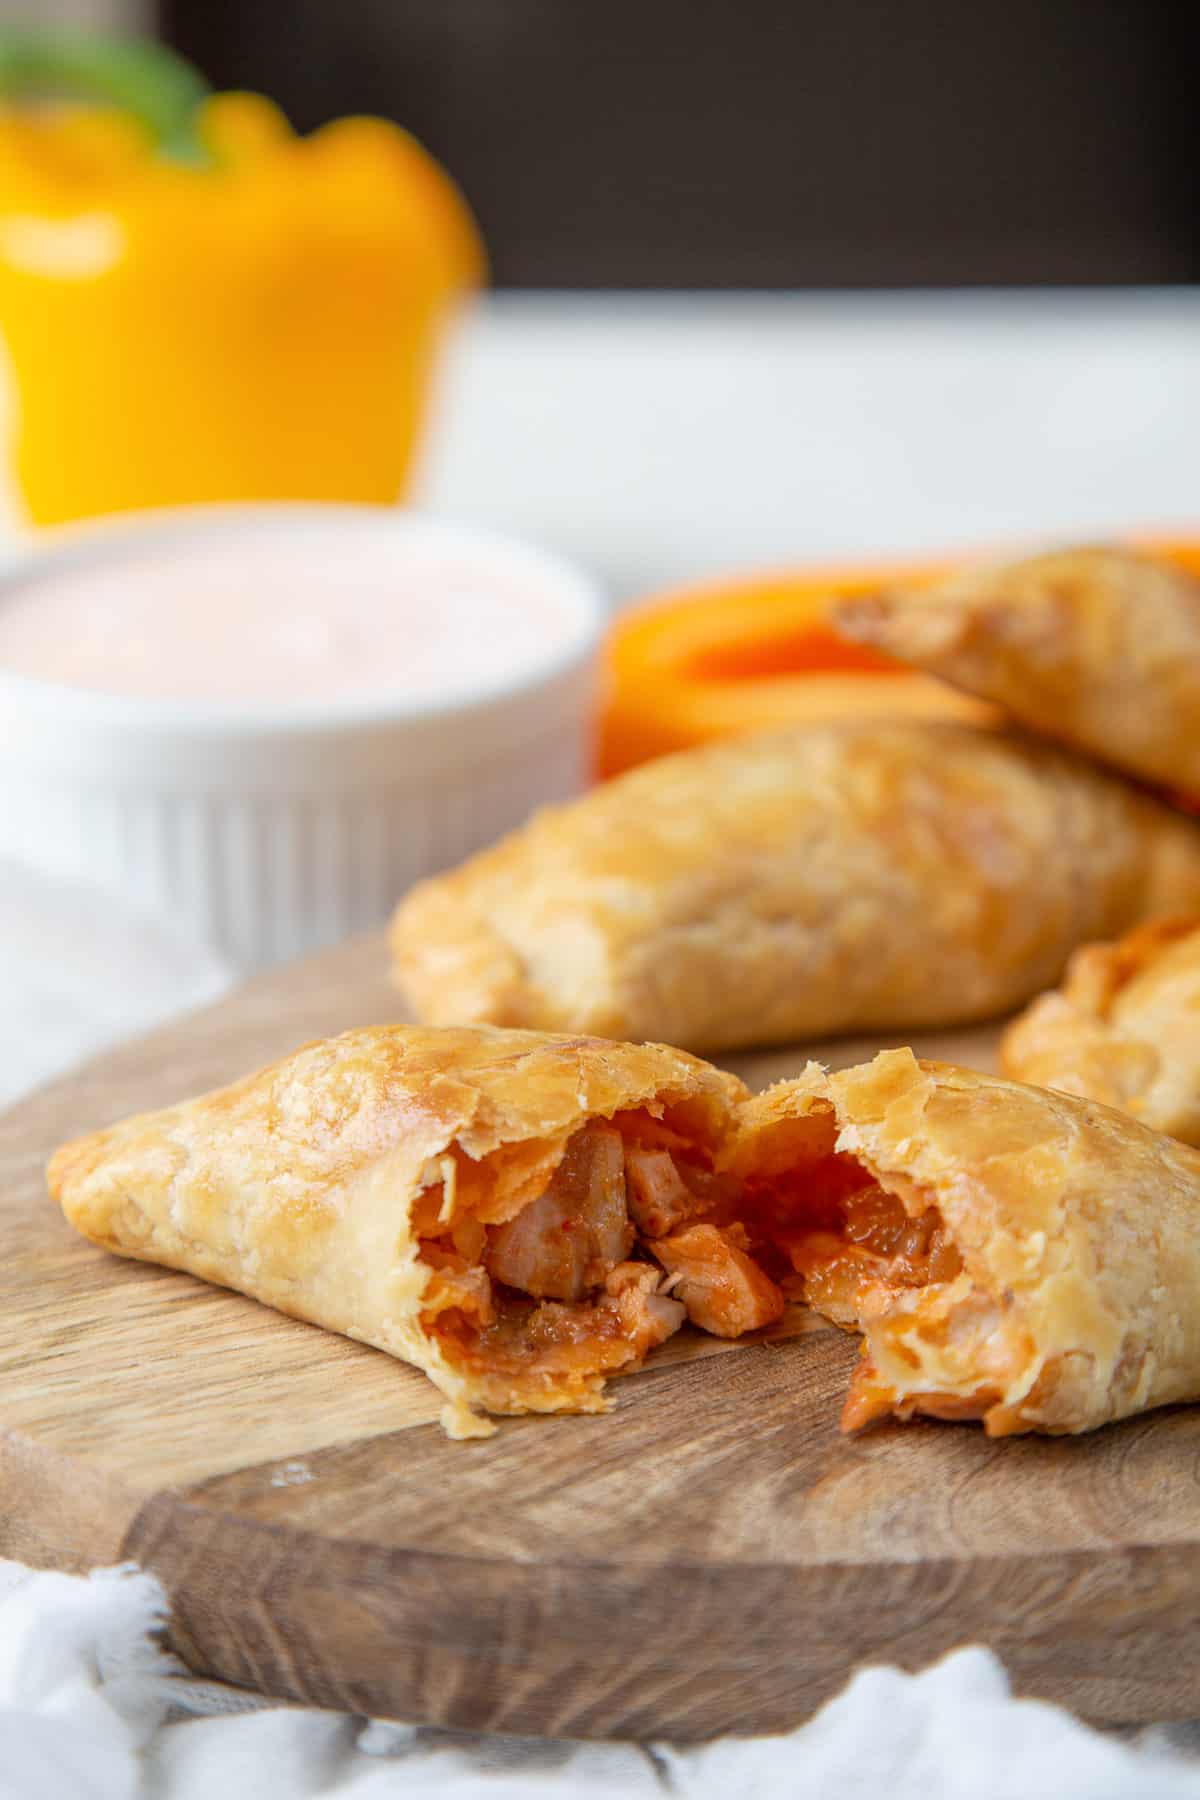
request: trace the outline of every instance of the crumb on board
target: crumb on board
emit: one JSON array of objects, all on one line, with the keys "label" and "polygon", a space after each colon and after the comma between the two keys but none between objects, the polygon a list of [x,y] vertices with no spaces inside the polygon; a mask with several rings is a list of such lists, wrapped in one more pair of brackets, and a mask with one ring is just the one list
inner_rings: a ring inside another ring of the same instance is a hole
[{"label": "crumb on board", "polygon": [[275,1487],[289,1487],[314,1480],[316,1477],[306,1462],[298,1460],[285,1462],[270,1475],[270,1486]]},{"label": "crumb on board", "polygon": [[459,1403],[447,1402],[441,1410],[440,1423],[447,1436],[457,1440],[489,1437],[495,1434],[497,1427],[494,1421],[471,1410],[469,1406]]}]

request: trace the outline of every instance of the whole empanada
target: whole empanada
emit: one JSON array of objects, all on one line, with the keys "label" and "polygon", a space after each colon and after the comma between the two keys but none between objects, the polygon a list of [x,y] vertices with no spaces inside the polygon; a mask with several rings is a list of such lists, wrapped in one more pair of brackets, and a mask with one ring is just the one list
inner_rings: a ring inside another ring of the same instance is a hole
[{"label": "whole empanada", "polygon": [[815,1038],[838,1032],[905,1029],[974,1021],[1008,1011],[1057,979],[1072,948],[1159,911],[1200,905],[1200,828],[1089,764],[1036,742],[953,725],[872,720],[734,740],[650,762],[531,823],[450,873],[422,883],[400,904],[390,933],[396,976],[419,1017],[434,1024],[477,1021],[679,1043],[700,1050]]},{"label": "whole empanada", "polygon": [[1008,1029],[1002,1043],[1003,1066],[1015,1079],[1054,1088],[1123,1108],[1145,1124],[1200,1146],[1200,917],[1159,920],[1137,928],[1116,943],[1089,945],[1074,954],[1061,989],[1040,996]]},{"label": "whole empanada", "polygon": [[1125,549],[1097,547],[1062,551],[1022,561],[968,568],[932,585],[842,601],[833,608],[836,624],[845,634],[1002,706],[1025,726],[1080,748],[1135,775],[1178,791],[1200,795],[1200,583],[1176,565]]},{"label": "whole empanada", "polygon": [[[444,1421],[456,1436],[488,1429],[473,1409],[496,1413],[604,1410],[604,1377],[632,1369],[684,1319],[684,1305],[659,1290],[666,1278],[660,1262],[629,1259],[637,1242],[667,1238],[687,1214],[712,1210],[712,1167],[744,1090],[737,1079],[672,1049],[523,1033],[367,1028],[313,1045],[229,1088],[151,1115],[136,1117],[60,1149],[49,1166],[49,1188],[76,1229],[108,1250],[188,1271],[382,1349],[423,1369],[448,1398]],[[778,1316],[783,1297],[725,1236],[711,1245],[716,1263],[738,1275],[742,1289],[708,1323],[734,1333]]]},{"label": "whole empanada", "polygon": [[920,1063],[906,1049],[827,1077],[813,1067],[801,1081],[781,1083],[746,1106],[729,1164],[772,1221],[773,1239],[787,1249],[810,1305],[864,1334],[863,1354],[843,1412],[843,1429],[853,1430],[881,1416],[981,1419],[990,1436],[1023,1432],[1078,1433],[1151,1407],[1200,1398],[1200,1153],[1103,1106],[943,1065]]}]

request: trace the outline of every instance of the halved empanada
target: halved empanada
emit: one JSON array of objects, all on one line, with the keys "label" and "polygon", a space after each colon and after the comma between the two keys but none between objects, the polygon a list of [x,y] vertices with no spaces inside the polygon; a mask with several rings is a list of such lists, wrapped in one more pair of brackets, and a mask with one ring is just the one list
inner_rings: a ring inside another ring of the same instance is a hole
[{"label": "halved empanada", "polygon": [[866,1347],[842,1420],[849,1430],[887,1413],[982,1419],[989,1433],[1081,1431],[1146,1407],[1200,1395],[1200,1155],[1104,1107],[891,1053],[829,1078],[818,1066],[752,1100],[738,1081],[673,1050],[506,1032],[371,1028],[315,1045],[229,1089],[101,1132],[57,1152],[49,1187],[78,1231],[107,1249],[186,1270],[383,1349],[423,1369],[447,1396],[446,1427],[459,1436],[488,1430],[483,1413],[602,1411],[604,1377],[633,1369],[688,1316],[725,1337],[774,1322],[792,1297],[865,1334]]},{"label": "halved empanada", "polygon": [[494,1023],[674,1042],[702,1051],[875,1029],[912,1029],[978,1020],[1012,1009],[1057,979],[1072,949],[1156,912],[1200,905],[1200,828],[1089,764],[1032,741],[952,725],[871,720],[730,741],[656,760],[598,788],[574,804],[540,813],[529,825],[455,870],[418,885],[400,905],[390,932],[396,975],[418,1016],[429,1023]]},{"label": "halved empanada", "polygon": [[1152,921],[1114,943],[1090,945],[1074,954],[1061,989],[1040,996],[1008,1029],[1002,1043],[1003,1066],[1015,1079],[1065,1091],[1122,1108],[1147,1125],[1200,1146],[1200,917]]},{"label": "halved empanada", "polygon": [[[663,1265],[634,1247],[663,1239],[667,1264],[680,1226],[718,1205],[712,1170],[744,1089],[737,1079],[672,1049],[510,1032],[369,1028],[319,1042],[223,1091],[115,1126],[60,1149],[49,1167],[49,1187],[75,1229],[109,1250],[188,1271],[382,1349],[423,1369],[447,1397],[446,1427],[459,1436],[488,1429],[472,1409],[495,1413],[603,1410],[604,1377],[633,1369],[684,1320],[684,1304],[667,1294]],[[685,1270],[673,1285],[705,1310],[707,1326],[731,1335],[779,1316],[784,1300],[723,1227],[711,1226],[712,1277],[727,1288],[714,1301],[703,1271]]]},{"label": "halved empanada", "polygon": [[838,602],[833,613],[842,632],[1003,707],[1026,726],[1077,747],[1132,773],[1177,791],[1200,795],[1200,584],[1177,565],[1118,547],[1068,550],[1011,563],[968,568],[935,584]]},{"label": "halved empanada", "polygon": [[1200,1154],[1106,1107],[947,1066],[917,1062],[909,1051],[895,1051],[827,1078],[816,1068],[761,1095],[746,1108],[728,1165],[797,1272],[807,1301],[838,1322],[862,1330],[865,1342],[842,1419],[848,1431],[887,1415],[981,1420],[993,1437],[1026,1431],[1075,1434],[1157,1405],[1200,1398]]}]

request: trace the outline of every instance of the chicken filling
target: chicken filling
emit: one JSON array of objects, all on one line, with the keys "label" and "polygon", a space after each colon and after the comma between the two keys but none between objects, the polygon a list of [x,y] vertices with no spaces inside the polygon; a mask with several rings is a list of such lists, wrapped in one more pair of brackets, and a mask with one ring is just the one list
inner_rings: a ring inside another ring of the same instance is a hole
[{"label": "chicken filling", "polygon": [[442,1192],[432,1187],[422,1199],[421,1257],[434,1272],[425,1291],[422,1319],[453,1362],[521,1382],[532,1375],[567,1382],[634,1366],[690,1318],[707,1331],[733,1338],[775,1322],[785,1310],[785,1295],[752,1256],[749,1235],[737,1218],[737,1191],[707,1168],[699,1150],[645,1114],[612,1123],[593,1121],[573,1135],[545,1191],[504,1222],[487,1225],[467,1212],[442,1220]]},{"label": "chicken filling", "polygon": [[854,1158],[834,1154],[798,1172],[791,1180],[777,1180],[767,1191],[749,1191],[745,1207],[761,1240],[787,1259],[781,1286],[790,1297],[801,1298],[838,1324],[855,1327],[870,1296],[954,1281],[963,1263],[935,1205],[915,1201],[907,1209],[899,1197],[883,1189]]},{"label": "chicken filling", "polygon": [[[863,1332],[863,1354],[852,1379],[842,1415],[842,1429],[852,1432],[881,1417],[921,1413],[944,1419],[984,1419],[992,1436],[1018,1428],[1016,1413],[1003,1402],[1028,1360],[1028,1346],[1003,1306],[976,1289],[937,1206],[916,1188],[901,1196],[884,1189],[853,1157],[833,1153],[744,1200],[744,1212],[757,1220],[762,1256],[788,1298],[799,1298],[842,1327]],[[786,1255],[788,1272],[779,1272],[773,1258]]]},{"label": "chicken filling", "polygon": [[[854,1158],[833,1153],[765,1182],[735,1182],[710,1170],[698,1148],[645,1114],[588,1123],[573,1136],[545,1190],[502,1222],[485,1224],[469,1211],[445,1210],[442,1189],[433,1186],[423,1198],[421,1256],[432,1271],[421,1317],[453,1363],[509,1381],[515,1394],[546,1380],[565,1391],[589,1378],[635,1367],[688,1319],[704,1331],[731,1339],[777,1322],[790,1300],[804,1301],[842,1327],[862,1330],[867,1341],[843,1411],[843,1429],[854,1430],[885,1414],[921,1411],[944,1417],[979,1417],[996,1408],[1011,1374],[1011,1353],[995,1307],[977,1296],[937,1207],[914,1194],[905,1201],[883,1189]],[[939,1388],[936,1370],[950,1371],[954,1380]]]}]

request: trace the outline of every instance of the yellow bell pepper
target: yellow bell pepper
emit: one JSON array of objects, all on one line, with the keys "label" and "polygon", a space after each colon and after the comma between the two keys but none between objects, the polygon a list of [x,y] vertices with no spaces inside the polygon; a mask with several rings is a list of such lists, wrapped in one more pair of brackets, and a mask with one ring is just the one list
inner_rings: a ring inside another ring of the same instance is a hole
[{"label": "yellow bell pepper", "polygon": [[[250,94],[209,95],[189,67],[160,49],[41,34],[0,33],[0,329],[11,376],[12,465],[27,514],[37,525],[151,505],[281,497],[392,503],[404,489],[425,409],[432,360],[454,303],[483,279],[485,257],[471,214],[447,175],[405,131],[383,120],[353,117],[298,138],[271,102]],[[91,95],[86,103],[30,106],[27,90],[46,87]]]}]

